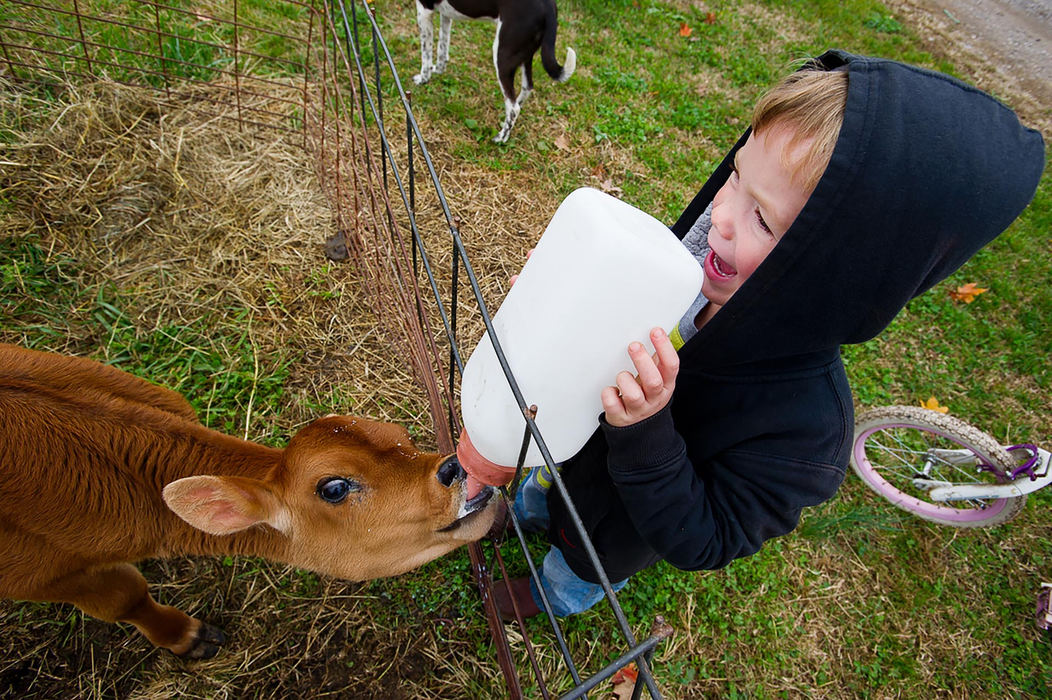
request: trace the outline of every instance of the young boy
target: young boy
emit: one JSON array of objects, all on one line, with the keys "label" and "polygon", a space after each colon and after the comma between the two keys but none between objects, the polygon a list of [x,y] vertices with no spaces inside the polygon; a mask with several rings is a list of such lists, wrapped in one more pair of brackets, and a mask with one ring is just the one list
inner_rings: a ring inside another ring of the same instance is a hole
[{"label": "young boy", "polygon": [[[669,338],[658,328],[650,334],[657,352],[651,358],[637,342],[628,347],[638,375],[622,372],[604,392],[600,427],[581,451],[560,467],[563,479],[608,578],[617,590],[635,573],[662,559],[683,570],[716,569],[759,550],[764,541],[795,529],[802,509],[831,499],[844,477],[853,427],[852,398],[838,349],[843,344],[864,342],[880,333],[909,300],[946,278],[1015,219],[1033,195],[1045,163],[1040,134],[1021,126],[1015,114],[992,98],[952,78],[896,62],[829,51],[778,85],[757,104],[751,125],[672,228],[704,265],[705,279],[698,300]],[[541,570],[542,585],[556,615],[578,614],[604,597],[601,586],[560,495],[544,492],[545,476],[537,469],[516,497],[516,515],[529,527],[546,529],[552,545]],[[538,614],[540,597],[532,581],[525,577],[509,582],[521,613]],[[503,582],[495,586],[497,604],[506,619],[514,616]]]}]

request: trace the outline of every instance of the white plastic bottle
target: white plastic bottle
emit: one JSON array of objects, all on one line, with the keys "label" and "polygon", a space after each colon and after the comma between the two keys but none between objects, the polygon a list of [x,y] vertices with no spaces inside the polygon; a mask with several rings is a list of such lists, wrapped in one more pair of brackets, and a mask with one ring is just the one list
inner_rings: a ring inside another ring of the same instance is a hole
[{"label": "white plastic bottle", "polygon": [[[621,370],[635,371],[626,348],[633,341],[640,341],[653,353],[648,331],[657,326],[670,330],[694,301],[702,284],[702,268],[666,225],[641,210],[595,189],[581,187],[563,200],[493,320],[493,327],[527,405],[537,405],[536,424],[555,462],[560,462],[577,453],[597,427],[602,408],[600,396],[603,387],[611,385]],[[461,408],[465,431],[457,451],[462,465],[475,480],[490,484],[505,484],[514,473],[526,425],[487,334],[483,336],[465,366],[461,390]],[[545,461],[532,439],[524,465],[537,466]]]}]

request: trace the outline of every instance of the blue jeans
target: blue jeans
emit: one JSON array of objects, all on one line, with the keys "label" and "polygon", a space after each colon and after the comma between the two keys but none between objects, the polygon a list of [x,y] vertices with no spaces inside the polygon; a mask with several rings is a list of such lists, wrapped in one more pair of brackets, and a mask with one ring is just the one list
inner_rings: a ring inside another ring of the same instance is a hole
[{"label": "blue jeans", "polygon": [[[583,580],[574,573],[557,547],[551,546],[545,557],[539,575],[542,587],[554,613],[560,617],[577,614],[589,609],[605,597],[602,586]],[[551,482],[546,466],[534,468],[523,482],[516,493],[513,509],[521,527],[526,532],[544,531],[548,529],[549,517],[547,505],[547,492]],[[536,582],[530,578],[530,591],[535,603],[543,610],[543,606]],[[611,583],[613,591],[619,591],[627,584],[628,579]]]}]

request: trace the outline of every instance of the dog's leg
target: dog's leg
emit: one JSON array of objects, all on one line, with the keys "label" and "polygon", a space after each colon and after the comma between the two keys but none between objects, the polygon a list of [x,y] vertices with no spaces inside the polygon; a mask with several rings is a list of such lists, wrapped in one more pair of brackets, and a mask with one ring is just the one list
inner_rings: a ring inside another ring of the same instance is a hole
[{"label": "dog's leg", "polygon": [[428,81],[433,73],[433,29],[432,16],[434,11],[426,8],[417,1],[417,21],[420,35],[421,57],[421,72],[413,77],[414,83],[419,85]]},{"label": "dog's leg", "polygon": [[520,108],[532,92],[533,87],[532,72],[532,60],[527,60],[523,65],[523,72],[521,86],[521,90],[516,101]]},{"label": "dog's leg", "polygon": [[501,51],[501,23],[498,19],[495,38],[493,45],[493,58],[499,84],[504,98],[505,110],[505,118],[497,135],[494,139],[494,143],[506,143],[519,114],[523,101],[527,98],[532,87],[532,79],[529,62],[524,62],[523,91],[516,97],[515,82],[515,74],[520,63],[519,58],[512,49],[505,47],[505,51]]},{"label": "dog's leg", "polygon": [[[495,138],[495,142],[506,142],[521,110],[523,104],[532,92],[531,65],[528,61],[523,66],[523,74],[521,90],[517,98],[513,102],[505,95],[505,104],[506,112],[505,121],[500,134]],[[502,86],[505,80],[511,85],[514,81],[514,69],[505,77],[501,76]]]},{"label": "dog's leg", "polygon": [[501,23],[499,18],[496,23],[496,30],[492,49],[493,61],[498,81],[504,98],[505,108],[505,119],[498,133],[493,139],[495,143],[504,143],[508,140],[511,129],[518,114],[519,106],[515,101],[514,78],[514,68],[509,72],[501,65],[500,48]]},{"label": "dog's leg", "polygon": [[[517,100],[505,97],[505,118],[498,134],[494,139],[494,143],[506,143],[510,135],[511,130],[519,114],[521,108],[520,104]],[[514,80],[513,75],[508,80]]]},{"label": "dog's leg", "polygon": [[452,18],[440,13],[440,19],[439,40],[437,50],[437,61],[434,69],[434,73],[440,73],[444,72],[448,62],[449,56],[449,48],[451,36]]}]

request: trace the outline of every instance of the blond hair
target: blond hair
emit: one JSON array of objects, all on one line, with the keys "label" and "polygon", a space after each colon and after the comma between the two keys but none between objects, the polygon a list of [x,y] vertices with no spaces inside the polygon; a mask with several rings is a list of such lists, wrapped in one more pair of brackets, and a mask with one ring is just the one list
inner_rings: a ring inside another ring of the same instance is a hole
[{"label": "blond hair", "polygon": [[764,94],[754,108],[751,127],[756,135],[775,127],[789,128],[793,133],[782,156],[787,158],[802,141],[812,140],[808,150],[802,157],[785,163],[794,172],[794,180],[808,191],[812,191],[828,165],[842,125],[848,90],[848,75],[844,71],[802,70],[789,75]]}]

